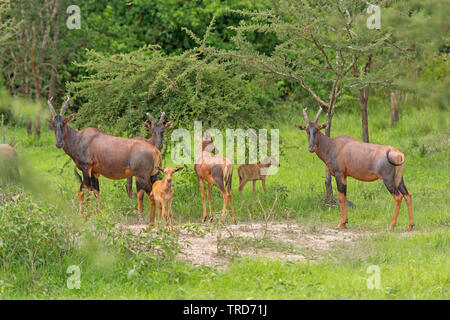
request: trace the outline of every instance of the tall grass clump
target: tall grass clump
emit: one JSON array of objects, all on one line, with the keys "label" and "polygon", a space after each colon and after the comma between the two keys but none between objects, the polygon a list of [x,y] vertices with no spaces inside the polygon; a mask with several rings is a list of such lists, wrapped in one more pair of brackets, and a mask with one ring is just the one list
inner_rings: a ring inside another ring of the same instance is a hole
[{"label": "tall grass clump", "polygon": [[57,272],[61,271],[62,262],[64,257],[72,252],[74,248],[75,238],[74,230],[63,222],[61,218],[51,208],[41,205],[34,201],[32,197],[16,186],[2,186],[0,192],[0,293],[4,293],[6,289],[16,286],[32,287],[39,280],[40,276],[52,270]]}]

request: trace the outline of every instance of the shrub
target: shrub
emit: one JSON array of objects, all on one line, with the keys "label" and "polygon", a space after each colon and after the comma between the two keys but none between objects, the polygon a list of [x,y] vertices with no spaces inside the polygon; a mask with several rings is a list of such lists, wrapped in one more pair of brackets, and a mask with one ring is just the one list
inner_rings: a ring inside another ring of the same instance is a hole
[{"label": "shrub", "polygon": [[19,188],[14,186],[7,187],[0,187],[0,270],[3,280],[1,285],[6,287],[9,276],[14,277],[15,270],[20,269],[26,271],[33,281],[38,272],[55,264],[62,265],[62,258],[74,249],[74,238],[75,234],[69,226],[63,223],[62,219],[51,209],[37,204],[32,198]]},{"label": "shrub", "polygon": [[69,90],[85,103],[78,110],[77,124],[84,126],[95,126],[115,134],[134,135],[140,133],[141,121],[146,119],[145,112],[151,112],[156,118],[163,110],[167,114],[166,119],[175,120],[177,125],[190,129],[193,125],[193,120],[202,120],[205,126],[224,127],[244,127],[262,124],[264,119],[261,105],[267,103],[261,90],[255,90],[255,80],[248,79],[235,67],[222,64],[218,61],[203,61],[198,51],[193,50],[177,56],[167,56],[156,47],[146,47],[128,54],[115,55],[108,57],[93,51],[88,51],[88,61],[80,65],[91,74],[87,77],[69,85]]}]

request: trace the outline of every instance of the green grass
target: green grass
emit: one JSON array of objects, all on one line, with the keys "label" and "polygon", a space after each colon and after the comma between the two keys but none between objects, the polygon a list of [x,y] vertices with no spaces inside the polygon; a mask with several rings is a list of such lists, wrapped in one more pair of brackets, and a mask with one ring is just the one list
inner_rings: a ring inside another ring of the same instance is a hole
[{"label": "green grass", "polygon": [[[103,246],[101,241],[64,257],[61,265],[49,265],[30,280],[27,268],[19,267],[8,271],[8,281],[0,280],[0,298],[80,298],[109,299],[120,298],[179,299],[448,299],[450,269],[449,234],[449,147],[448,112],[428,109],[402,109],[399,126],[390,128],[389,109],[380,107],[369,111],[370,142],[392,145],[407,155],[403,179],[412,195],[415,224],[414,232],[406,232],[408,224],[406,205],[403,201],[396,230],[388,232],[394,209],[394,200],[381,182],[365,183],[349,178],[347,196],[357,207],[349,210],[348,228],[356,232],[366,231],[370,234],[351,243],[340,243],[322,254],[320,259],[305,263],[296,263],[279,260],[237,258],[224,269],[194,266],[184,262],[172,261],[161,262],[143,269],[133,277],[128,277],[129,271],[135,267],[136,261]],[[268,192],[264,194],[258,181],[256,194],[251,194],[251,183],[247,185],[242,196],[237,193],[237,175],[235,170],[233,185],[236,212],[239,222],[248,221],[250,213],[253,220],[263,220],[261,206],[265,209],[271,208],[276,198],[274,219],[282,221],[288,219],[311,228],[336,226],[339,219],[339,208],[325,205],[323,201],[325,169],[321,160],[314,154],[307,152],[307,134],[294,128],[294,124],[304,123],[300,112],[280,116],[279,123],[281,142],[280,170],[276,175],[267,177]],[[65,153],[54,146],[54,134],[43,127],[42,138],[38,143],[26,137],[25,128],[16,128],[16,141],[26,188],[40,206],[59,211],[70,220],[82,225],[76,217],[78,206],[77,195],[78,183],[73,174],[73,164]],[[189,222],[201,222],[202,208],[199,188],[191,166],[174,177],[175,195],[173,206],[175,224],[179,226]],[[128,198],[125,192],[125,181],[112,181],[101,177],[102,213],[98,216],[112,223],[136,223],[136,200]],[[359,114],[336,113],[331,135],[349,134],[357,138],[361,136]],[[70,290],[66,287],[67,275],[64,271],[70,265],[80,265],[81,273],[81,290]],[[380,267],[381,289],[367,289],[367,269],[371,264]],[[223,200],[218,191],[213,187],[213,208],[218,216]],[[280,244],[268,241],[257,244],[243,244],[273,248],[280,247]],[[144,209],[148,220],[149,202],[145,200]]]}]

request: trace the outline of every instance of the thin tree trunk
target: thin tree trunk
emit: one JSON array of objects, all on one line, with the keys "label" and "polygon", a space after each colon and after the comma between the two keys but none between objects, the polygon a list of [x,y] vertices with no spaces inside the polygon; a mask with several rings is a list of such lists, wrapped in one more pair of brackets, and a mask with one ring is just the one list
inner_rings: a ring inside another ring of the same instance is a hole
[{"label": "thin tree trunk", "polygon": [[[325,166],[325,174],[326,172],[325,180],[326,194],[327,202],[330,203],[334,203],[333,193],[332,182],[331,174],[330,173],[327,166]],[[330,107],[327,113],[327,120],[326,118],[327,126],[325,132],[325,134],[329,137],[330,137],[332,120],[334,113],[334,97],[331,101]]]},{"label": "thin tree trunk", "polygon": [[35,119],[34,126],[34,134],[38,137],[40,137],[41,128],[40,117],[40,112],[38,109],[37,112]]},{"label": "thin tree trunk", "polygon": [[52,54],[51,71],[51,75],[49,87],[49,92],[48,97],[49,99],[55,96],[56,85],[58,72],[57,67],[57,59],[58,49],[59,33],[58,14],[59,1],[55,0],[55,8],[53,18],[53,26],[54,30],[53,41]]},{"label": "thin tree trunk", "polygon": [[[368,118],[367,107],[369,95],[369,86],[368,84],[362,89],[358,89],[358,94],[360,102],[361,115],[362,125],[362,134],[363,142],[369,142],[368,122]],[[372,54],[368,54],[366,63],[364,67],[364,73],[365,75],[369,74],[372,60]],[[355,78],[361,78],[355,63],[353,67],[353,74]]]},{"label": "thin tree trunk", "polygon": [[369,93],[369,88],[368,86],[363,90],[359,90],[359,95],[361,111],[362,132],[362,136],[363,142],[369,143],[368,119],[368,115],[367,108]]},{"label": "thin tree trunk", "polygon": [[3,118],[2,119],[1,124],[2,130],[2,134],[3,142],[1,143],[5,144],[7,143],[6,140],[7,142],[6,137],[6,128],[4,127]]},{"label": "thin tree trunk", "polygon": [[37,107],[34,125],[34,132],[37,137],[40,137],[40,117],[39,106],[41,95],[40,87],[40,83],[39,79],[40,77],[38,69],[36,60],[36,40],[37,34],[36,36],[35,25],[33,21],[32,28],[33,32],[32,49],[32,58],[31,62],[32,70],[32,74],[34,79],[35,89],[35,97],[36,107]]},{"label": "thin tree trunk", "polygon": [[399,112],[398,105],[397,92],[396,91],[392,91],[390,95],[391,103],[391,125],[394,126],[398,123],[399,119]]},{"label": "thin tree trunk", "polygon": [[29,120],[27,120],[27,135],[30,136],[32,135],[32,122],[29,118]]},{"label": "thin tree trunk", "polygon": [[334,201],[333,197],[332,180],[331,175],[328,169],[328,167],[326,167],[325,174],[326,172],[325,182],[327,201],[329,203],[333,203]]}]

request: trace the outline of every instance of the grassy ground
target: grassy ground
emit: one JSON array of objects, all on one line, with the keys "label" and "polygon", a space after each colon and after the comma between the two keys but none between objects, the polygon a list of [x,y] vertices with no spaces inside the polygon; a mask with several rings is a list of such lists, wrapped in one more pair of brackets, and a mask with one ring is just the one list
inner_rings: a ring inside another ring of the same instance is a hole
[{"label": "grassy ground", "polygon": [[[389,109],[379,108],[369,114],[371,142],[392,145],[407,155],[403,179],[413,196],[413,208],[416,227],[413,232],[406,232],[408,224],[406,205],[402,204],[396,231],[388,232],[394,208],[394,200],[381,182],[364,183],[349,178],[347,195],[357,207],[349,210],[349,229],[370,234],[349,244],[338,243],[314,261],[299,263],[263,258],[236,258],[224,269],[194,266],[186,262],[170,261],[151,266],[131,277],[128,272],[136,267],[136,261],[102,249],[98,243],[88,246],[89,254],[77,252],[66,256],[57,264],[49,266],[32,278],[33,286],[29,286],[30,277],[26,268],[9,269],[0,285],[2,298],[139,298],[162,299],[350,299],[449,299],[449,238],[450,217],[448,208],[449,176],[449,147],[448,112],[420,109],[403,110],[397,128],[390,128]],[[281,146],[280,169],[276,175],[267,178],[268,191],[265,195],[259,182],[255,194],[251,194],[251,182],[247,185],[242,196],[237,193],[237,175],[235,170],[233,185],[236,212],[239,222],[262,219],[261,207],[268,208],[274,205],[275,220],[290,221],[313,228],[337,226],[340,209],[324,204],[323,199],[325,170],[320,158],[308,152],[306,134],[294,128],[294,123],[303,123],[300,112],[293,114],[286,113],[279,120]],[[10,129],[10,136],[15,135],[26,185],[41,206],[62,211],[61,215],[73,217],[77,211],[77,189],[79,184],[73,174],[73,164],[63,152],[54,147],[54,134],[45,128],[40,142],[28,139],[23,128]],[[177,226],[201,221],[202,208],[199,188],[191,166],[175,176],[174,220]],[[128,199],[124,189],[125,181],[112,181],[100,177],[103,210],[95,219],[105,219],[112,223],[128,224],[137,222],[136,201]],[[360,139],[359,115],[338,113],[335,117],[331,135],[349,134]],[[79,265],[81,269],[81,289],[69,290],[66,285],[67,275],[65,271],[68,265]],[[366,271],[371,264],[380,268],[380,288],[371,290],[367,285],[367,279],[372,275]],[[213,193],[213,206],[218,216],[222,200],[216,189]],[[148,218],[149,203],[147,199],[143,205]],[[166,164],[171,164],[167,156]]]}]

